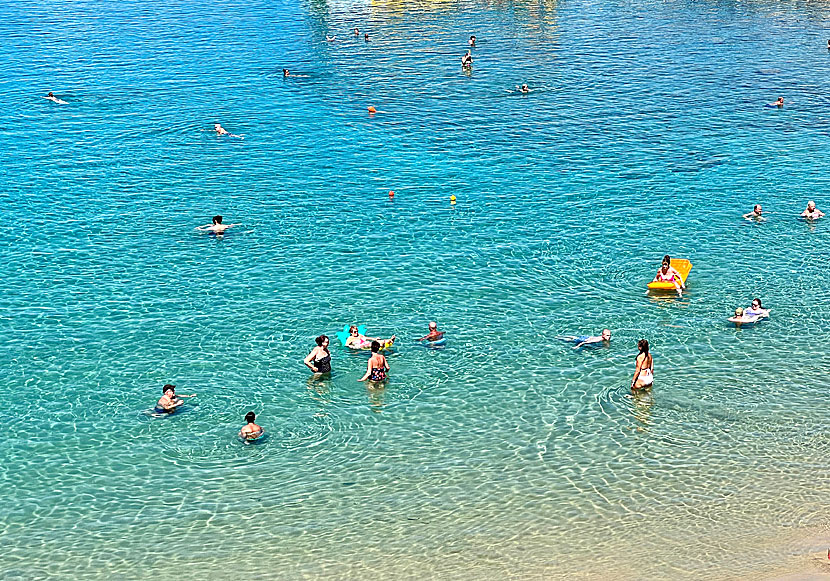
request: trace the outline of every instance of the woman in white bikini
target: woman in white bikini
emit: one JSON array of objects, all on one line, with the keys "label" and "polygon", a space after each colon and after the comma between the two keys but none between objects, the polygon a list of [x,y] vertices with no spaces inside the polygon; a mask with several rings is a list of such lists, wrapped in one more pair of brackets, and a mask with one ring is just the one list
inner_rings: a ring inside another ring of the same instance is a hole
[{"label": "woman in white bikini", "polygon": [[636,359],[636,369],[632,380],[631,387],[632,391],[635,391],[651,387],[653,383],[653,359],[649,352],[649,344],[647,340],[641,339],[638,343],[639,354]]}]

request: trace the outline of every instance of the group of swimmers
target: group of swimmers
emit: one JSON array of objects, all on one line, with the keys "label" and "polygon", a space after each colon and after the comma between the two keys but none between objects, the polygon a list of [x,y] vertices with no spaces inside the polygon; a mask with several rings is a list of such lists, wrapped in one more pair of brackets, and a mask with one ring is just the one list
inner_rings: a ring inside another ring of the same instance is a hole
[{"label": "group of swimmers", "polygon": [[[811,221],[819,219],[825,216],[825,213],[817,209],[815,201],[809,200],[805,209],[799,216]],[[762,205],[756,204],[751,212],[743,215],[743,218],[748,220],[763,221],[767,219],[763,217]]]}]

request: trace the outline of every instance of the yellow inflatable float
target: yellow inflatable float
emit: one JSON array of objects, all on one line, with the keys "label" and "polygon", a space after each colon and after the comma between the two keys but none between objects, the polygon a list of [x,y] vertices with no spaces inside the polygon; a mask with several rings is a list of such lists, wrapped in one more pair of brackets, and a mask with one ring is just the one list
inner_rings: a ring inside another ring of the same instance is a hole
[{"label": "yellow inflatable float", "polygon": [[[679,273],[681,280],[681,284],[685,285],[686,279],[692,267],[691,262],[687,259],[680,259],[672,258],[669,265]],[[653,281],[648,284],[648,288],[652,290],[675,290],[675,286],[674,282],[665,282]]]}]

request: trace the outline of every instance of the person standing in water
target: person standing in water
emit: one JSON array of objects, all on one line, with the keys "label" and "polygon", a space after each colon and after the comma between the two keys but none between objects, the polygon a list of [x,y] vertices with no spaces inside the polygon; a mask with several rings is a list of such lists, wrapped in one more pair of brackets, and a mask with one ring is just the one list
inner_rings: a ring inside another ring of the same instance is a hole
[{"label": "person standing in water", "polygon": [[331,357],[328,349],[329,339],[326,335],[320,335],[315,340],[317,345],[304,360],[304,364],[315,374],[325,374],[331,372]]},{"label": "person standing in water", "polygon": [[464,56],[463,56],[461,61],[462,63],[462,68],[471,68],[472,66],[472,60],[471,51],[468,50]]},{"label": "person standing in water", "polygon": [[444,337],[444,332],[437,331],[437,322],[431,321],[428,326],[429,333],[418,340],[421,341],[437,341]]},{"label": "person standing in water", "polygon": [[814,201],[808,201],[806,209],[802,212],[801,217],[808,219],[814,220],[823,217],[825,214],[821,211],[817,209]]},{"label": "person standing in water", "polygon": [[239,433],[239,437],[248,440],[253,440],[259,438],[264,432],[263,428],[255,423],[256,416],[254,412],[250,411],[245,416],[246,425],[242,427]]},{"label": "person standing in water", "polygon": [[372,354],[367,363],[367,371],[359,381],[364,381],[368,380],[373,383],[384,382],[387,378],[387,374],[390,368],[385,356],[379,353],[380,345],[379,341],[372,341],[371,348]]},{"label": "person standing in water", "polygon": [[200,231],[207,231],[219,235],[223,234],[226,230],[232,227],[238,226],[241,224],[229,224],[227,225],[222,223],[223,219],[222,215],[218,215],[213,217],[212,224],[205,225],[194,228]]},{"label": "person standing in water", "polygon": [[631,384],[631,390],[634,391],[651,387],[653,383],[653,359],[649,352],[649,344],[647,340],[642,339],[638,341],[638,347],[639,353],[635,361],[636,367],[634,375]]}]

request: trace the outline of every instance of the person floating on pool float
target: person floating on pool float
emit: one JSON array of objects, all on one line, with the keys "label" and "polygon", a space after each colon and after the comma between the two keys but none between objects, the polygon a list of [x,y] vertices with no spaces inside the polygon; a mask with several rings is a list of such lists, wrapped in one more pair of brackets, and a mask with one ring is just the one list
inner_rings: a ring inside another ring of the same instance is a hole
[{"label": "person floating on pool float", "polygon": [[579,349],[587,345],[596,346],[602,345],[606,346],[610,343],[611,337],[611,331],[608,329],[603,329],[600,336],[568,336],[558,337],[558,339],[576,344],[574,349]]},{"label": "person floating on pool float", "polygon": [[371,342],[371,348],[372,354],[367,363],[367,371],[359,381],[366,381],[367,379],[371,382],[375,383],[384,382],[387,378],[387,374],[390,369],[389,365],[385,357],[379,353],[381,345],[376,339]]},{"label": "person floating on pool float", "polygon": [[741,307],[736,308],[734,316],[727,319],[730,322],[735,324],[736,328],[740,328],[742,324],[749,324],[757,322],[758,320],[762,318],[760,315],[750,314]]},{"label": "person floating on pool float", "polygon": [[226,230],[232,227],[239,226],[240,224],[222,224],[223,218],[220,214],[212,218],[212,224],[205,225],[194,228],[200,231],[207,231],[219,235],[223,234]]},{"label": "person floating on pool float", "polygon": [[185,403],[181,398],[186,398],[195,397],[197,394],[184,395],[184,394],[177,396],[175,393],[175,385],[167,384],[163,386],[163,396],[158,400],[154,411],[158,413],[173,413],[177,409]]},{"label": "person floating on pool float", "polygon": [[248,441],[256,439],[263,435],[264,429],[255,423],[256,416],[254,412],[250,411],[245,416],[246,425],[242,427],[239,433],[239,437]]},{"label": "person floating on pool float", "polygon": [[329,339],[326,335],[321,335],[315,339],[316,345],[304,360],[304,364],[315,374],[323,374],[331,372],[331,356],[328,349]]},{"label": "person floating on pool float", "polygon": [[462,68],[471,68],[472,66],[472,58],[471,53],[468,49],[465,54],[466,55],[462,56],[461,62],[462,64]]},{"label": "person floating on pool float", "polygon": [[394,342],[397,336],[393,335],[390,338],[385,340],[380,338],[371,337],[367,337],[361,334],[356,326],[352,325],[349,329],[349,336],[345,343],[345,346],[354,349],[366,349],[371,347],[372,342],[377,342],[385,348],[390,347]]},{"label": "person floating on pool float", "polygon": [[649,353],[649,345],[647,340],[641,339],[637,343],[639,352],[635,362],[636,366],[635,372],[631,384],[631,390],[634,391],[647,388],[653,386],[653,358]]},{"label": "person floating on pool float", "polygon": [[674,283],[678,296],[682,296],[682,289],[686,289],[682,281],[682,278],[677,270],[671,267],[671,260],[669,255],[665,255],[660,268],[655,276],[654,281],[657,282],[670,282]]},{"label": "person floating on pool float", "polygon": [[805,219],[814,220],[821,218],[825,215],[822,211],[818,210],[814,201],[808,201],[806,209],[801,213],[801,217],[804,217]]},{"label": "person floating on pool float", "polygon": [[[471,35],[469,41],[469,46],[471,47],[475,47],[476,45],[476,37],[475,35]],[[830,41],[827,42],[830,44]]]},{"label": "person floating on pool float", "polygon": [[784,103],[784,99],[783,97],[779,97],[774,103],[768,104],[768,107],[774,107],[783,108]]},{"label": "person floating on pool float", "polygon": [[752,212],[743,215],[743,219],[761,221],[766,220],[762,215],[762,207],[760,204],[756,204],[754,207]]},{"label": "person floating on pool float", "polygon": [[443,338],[445,332],[437,331],[437,322],[431,321],[428,325],[429,333],[418,340],[421,341],[437,341]]}]

